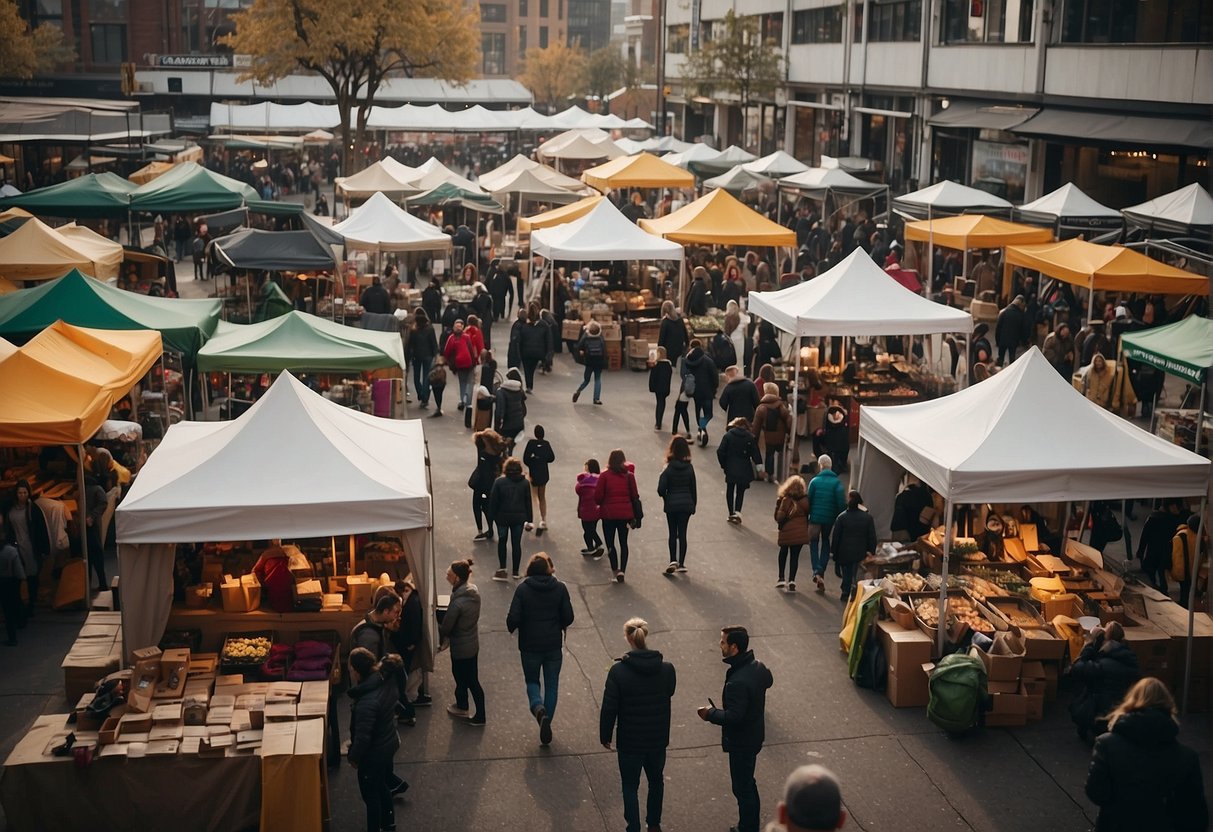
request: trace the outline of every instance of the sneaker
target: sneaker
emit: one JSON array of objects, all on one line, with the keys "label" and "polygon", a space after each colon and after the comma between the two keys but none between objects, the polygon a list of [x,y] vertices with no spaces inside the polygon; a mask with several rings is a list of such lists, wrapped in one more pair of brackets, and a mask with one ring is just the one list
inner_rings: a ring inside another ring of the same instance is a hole
[{"label": "sneaker", "polygon": [[579,399],[581,393],[580,389],[574,392],[572,398],[572,402],[577,403]]},{"label": "sneaker", "polygon": [[408,727],[416,727],[417,721],[415,717],[406,717],[400,714],[397,718],[398,724],[407,726]]},{"label": "sneaker", "polygon": [[656,424],[654,430],[661,433],[662,429],[662,428],[660,424]]},{"label": "sneaker", "polygon": [[503,569],[499,569],[493,574],[492,580],[500,582],[504,582],[507,581],[507,572]]},{"label": "sneaker", "polygon": [[469,710],[465,708],[459,708],[455,703],[447,706],[447,712],[450,716],[460,718],[467,718],[471,715]]},{"label": "sneaker", "polygon": [[425,401],[423,401],[418,404],[419,409],[428,409],[429,404]]},{"label": "sneaker", "polygon": [[493,536],[491,533],[482,531],[473,537],[473,542],[492,540]]},{"label": "sneaker", "polygon": [[789,581],[787,586],[788,592],[796,592],[796,585],[795,581]]},{"label": "sneaker", "polygon": [[674,574],[677,571],[678,565],[676,561],[671,561],[664,571],[668,575]]},{"label": "sneaker", "polygon": [[687,573],[688,571],[687,567],[683,564],[679,564],[676,570],[680,573]]},{"label": "sneaker", "polygon": [[593,560],[598,561],[602,559],[604,552],[603,547],[599,546],[594,551],[592,555]]},{"label": "sneaker", "polygon": [[547,529],[547,525],[545,521],[541,520],[535,527],[535,533],[537,537],[541,537],[546,530]]},{"label": "sneaker", "polygon": [[579,553],[583,556],[590,556],[597,550],[593,547],[583,547]]},{"label": "sneaker", "polygon": [[549,746],[553,738],[552,734],[551,719],[545,713],[540,718],[540,742],[542,746]]},{"label": "sneaker", "polygon": [[441,409],[437,409],[431,414],[429,418],[435,418],[442,417],[443,413]]},{"label": "sneaker", "polygon": [[421,693],[412,701],[413,707],[427,707],[432,705],[433,699],[429,694]]},{"label": "sneaker", "polygon": [[486,719],[482,717],[470,719],[466,724],[475,727],[484,727],[486,724]]},{"label": "sneaker", "polygon": [[786,587],[786,583],[783,579],[779,579],[775,585],[776,589],[781,589]]},{"label": "sneaker", "polygon": [[546,709],[544,705],[540,704],[535,707],[532,711],[532,714],[538,724],[542,725],[543,722],[546,717]]},{"label": "sneaker", "polygon": [[462,412],[465,408],[465,404],[463,402],[459,402],[457,406],[457,410]]},{"label": "sneaker", "polygon": [[624,577],[624,571],[616,571],[614,578],[617,583],[623,583],[625,578]]},{"label": "sneaker", "polygon": [[739,511],[733,515],[733,522],[740,525],[742,522],[742,516]]},{"label": "sneaker", "polygon": [[816,591],[819,593],[824,593],[825,589],[824,579],[819,575],[814,575],[813,579],[815,584]]},{"label": "sneaker", "polygon": [[519,573],[515,572],[511,575],[512,580],[516,581],[520,580],[520,576]]},{"label": "sneaker", "polygon": [[604,405],[603,401],[599,400],[595,400],[594,399],[593,404],[598,405]]}]

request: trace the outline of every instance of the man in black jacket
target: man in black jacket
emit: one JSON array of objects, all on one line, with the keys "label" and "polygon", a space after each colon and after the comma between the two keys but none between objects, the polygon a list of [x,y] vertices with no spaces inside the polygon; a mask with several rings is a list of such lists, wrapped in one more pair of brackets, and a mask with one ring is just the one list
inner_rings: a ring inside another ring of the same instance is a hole
[{"label": "man in black jacket", "polygon": [[1151,584],[1164,593],[1168,593],[1167,572],[1170,568],[1172,548],[1172,540],[1183,520],[1180,515],[1181,501],[1174,499],[1168,499],[1149,514],[1142,529],[1137,551],[1137,555],[1141,562],[1141,566]]},{"label": "man in black jacket", "polygon": [[739,821],[729,832],[759,832],[760,800],[755,778],[756,760],[765,739],[765,693],[773,684],[772,674],[761,662],[757,661],[749,647],[748,631],[742,626],[728,626],[721,630],[720,646],[724,662],[729,665],[722,696],[722,708],[716,708],[710,699],[708,706],[702,706],[696,711],[701,719],[722,727],[722,749],[728,754],[732,791],[738,803]]},{"label": "man in black jacket", "polygon": [[[551,725],[557,702],[560,670],[562,665],[564,632],[573,623],[574,615],[567,586],[554,577],[554,564],[546,553],[536,553],[528,562],[525,579],[516,589],[506,620],[509,633],[518,632],[518,641],[530,710],[539,724],[541,745],[549,745],[552,739]],[[540,677],[542,672],[542,691]]]},{"label": "man in black jacket", "polygon": [[640,832],[640,820],[638,791],[642,769],[649,785],[645,823],[649,830],[660,829],[664,791],[664,767],[670,732],[672,698],[676,688],[676,673],[672,664],[664,661],[661,653],[647,648],[648,623],[639,618],[631,618],[624,626],[624,633],[630,649],[608,672],[600,714],[600,742],[609,752],[614,732],[623,792],[624,814],[627,832]]},{"label": "man in black jacket", "polygon": [[725,372],[726,383],[719,399],[720,408],[726,413],[728,423],[739,417],[752,421],[760,401],[758,390],[754,382],[746,377],[739,366],[728,366]]}]

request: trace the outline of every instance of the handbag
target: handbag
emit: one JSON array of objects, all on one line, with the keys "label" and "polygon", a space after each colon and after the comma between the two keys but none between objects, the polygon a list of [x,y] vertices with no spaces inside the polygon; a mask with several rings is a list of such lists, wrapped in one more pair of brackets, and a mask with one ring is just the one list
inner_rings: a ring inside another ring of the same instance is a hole
[{"label": "handbag", "polygon": [[641,529],[642,521],[644,516],[642,500],[637,496],[631,498],[632,511],[633,516],[629,523],[630,527],[634,529]]}]

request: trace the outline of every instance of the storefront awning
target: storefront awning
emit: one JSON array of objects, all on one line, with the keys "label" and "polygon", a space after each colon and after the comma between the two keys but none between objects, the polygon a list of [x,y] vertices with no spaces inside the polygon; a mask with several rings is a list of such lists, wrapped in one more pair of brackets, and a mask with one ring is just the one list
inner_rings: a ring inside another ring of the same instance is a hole
[{"label": "storefront awning", "polygon": [[948,109],[943,110],[929,117],[928,123],[937,127],[946,127],[1009,130],[1021,124],[1039,112],[1036,108],[997,104],[985,102],[953,102]]},{"label": "storefront awning", "polygon": [[1049,108],[1010,130],[1020,135],[1080,140],[1083,145],[1112,144],[1135,147],[1159,146],[1196,148],[1203,150],[1213,149],[1213,122],[1208,119],[1164,117]]}]

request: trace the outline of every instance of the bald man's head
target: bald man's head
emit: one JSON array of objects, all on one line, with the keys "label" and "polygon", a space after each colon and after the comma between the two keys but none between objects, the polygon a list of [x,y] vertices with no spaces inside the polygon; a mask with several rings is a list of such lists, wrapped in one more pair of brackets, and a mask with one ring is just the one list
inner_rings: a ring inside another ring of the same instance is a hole
[{"label": "bald man's head", "polygon": [[840,786],[832,772],[820,765],[807,765],[794,770],[786,782],[784,798],[779,805],[779,820],[789,832],[826,832],[842,828],[846,820],[846,812],[842,808]]}]

